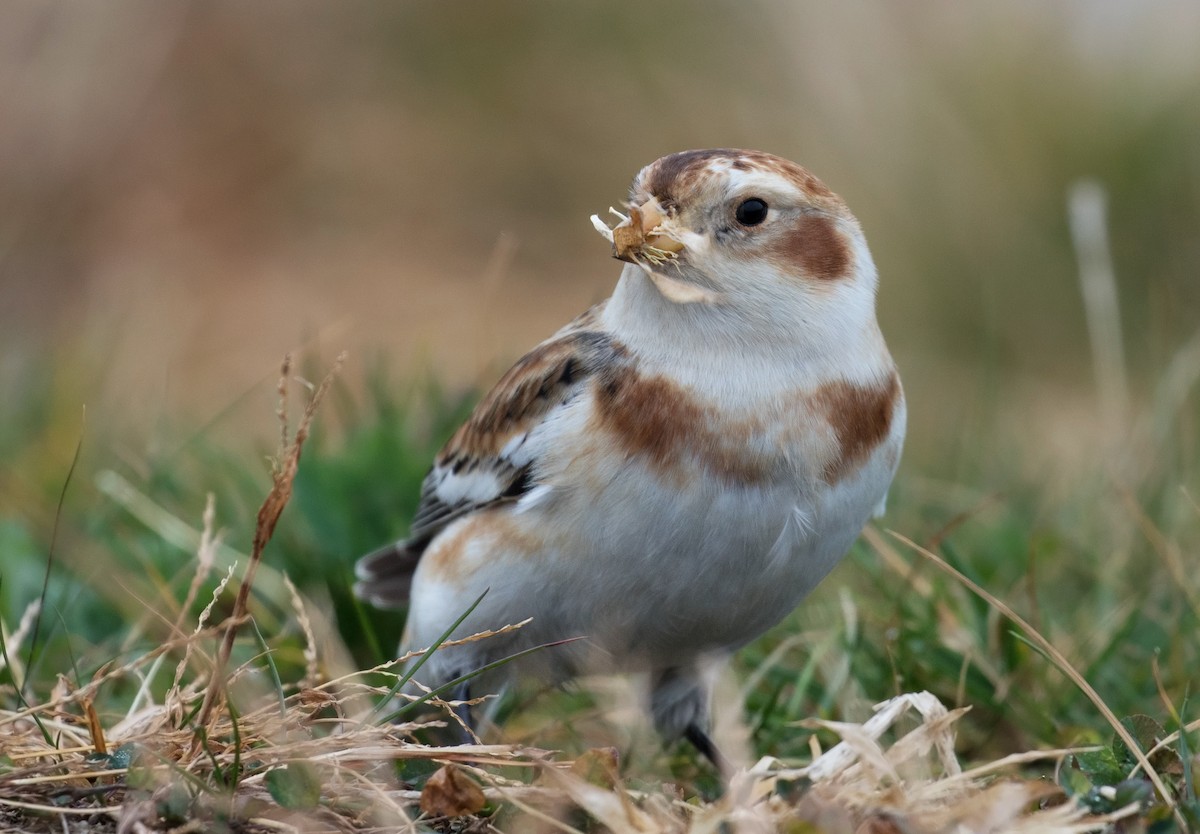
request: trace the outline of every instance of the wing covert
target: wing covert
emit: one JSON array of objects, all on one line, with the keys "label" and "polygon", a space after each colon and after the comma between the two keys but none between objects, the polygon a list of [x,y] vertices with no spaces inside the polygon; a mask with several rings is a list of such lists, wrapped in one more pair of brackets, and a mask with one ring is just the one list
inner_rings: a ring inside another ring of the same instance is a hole
[{"label": "wing covert", "polygon": [[381,598],[371,587],[374,581],[395,582],[398,573],[410,578],[421,553],[433,538],[454,521],[476,511],[519,499],[537,484],[537,453],[527,441],[540,425],[557,410],[577,397],[597,370],[624,356],[624,349],[599,328],[600,306],[593,308],[525,355],[500,379],[440,451],[423,481],[419,503],[407,538],[393,546],[370,554],[358,562],[356,592],[359,596],[384,605],[404,604]]}]

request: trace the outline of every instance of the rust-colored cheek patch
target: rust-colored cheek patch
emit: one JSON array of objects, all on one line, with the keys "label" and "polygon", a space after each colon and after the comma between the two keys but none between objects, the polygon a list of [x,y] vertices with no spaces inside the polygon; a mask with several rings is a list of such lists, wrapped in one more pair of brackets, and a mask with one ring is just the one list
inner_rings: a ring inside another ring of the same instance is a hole
[{"label": "rust-colored cheek patch", "polygon": [[710,409],[698,403],[684,389],[661,377],[643,377],[629,367],[598,381],[597,411],[601,427],[613,436],[627,454],[642,457],[661,475],[674,479],[684,477],[687,463],[695,461],[713,474],[732,484],[750,485],[765,480],[770,473],[770,462],[757,455],[747,453],[746,448],[753,427],[732,425],[718,435],[715,416]]},{"label": "rust-colored cheek patch", "polygon": [[799,272],[806,276],[822,280],[836,280],[849,276],[852,256],[849,244],[831,219],[820,215],[803,215],[771,248],[770,257],[778,261],[789,272]]},{"label": "rust-colored cheek patch", "polygon": [[889,434],[897,400],[901,394],[898,375],[893,372],[887,381],[873,386],[863,386],[842,382],[830,383],[822,386],[816,391],[817,401],[822,405],[837,442],[837,454],[826,465],[822,474],[827,483],[833,484],[860,467]]}]

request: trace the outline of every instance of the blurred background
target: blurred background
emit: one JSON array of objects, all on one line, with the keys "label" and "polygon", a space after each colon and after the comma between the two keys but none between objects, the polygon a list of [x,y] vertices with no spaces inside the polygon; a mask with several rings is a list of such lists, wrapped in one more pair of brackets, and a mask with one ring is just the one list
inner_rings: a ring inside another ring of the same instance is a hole
[{"label": "blurred background", "polygon": [[[264,484],[279,359],[293,349],[318,369],[348,348],[344,397],[354,402],[371,378],[405,405],[408,380],[433,377],[457,414],[462,396],[611,289],[620,270],[587,219],[621,200],[639,167],[670,151],[711,146],[757,147],[802,162],[845,198],[864,226],[882,276],[879,315],[910,394],[910,431],[891,525],[929,538],[993,493],[1026,488],[1010,532],[1016,551],[1034,552],[1039,531],[1093,567],[1120,550],[1122,571],[1146,564],[1135,513],[1081,545],[1083,519],[1112,515],[1122,496],[1095,483],[1146,484],[1166,532],[1195,521],[1198,345],[1200,318],[1200,5],[1190,0],[971,3],[609,2],[161,2],[68,5],[13,0],[0,11],[0,530],[0,546],[44,556],[55,527],[57,500],[81,431],[85,442],[77,499],[83,508],[107,507],[116,491],[97,492],[96,473],[111,467],[196,525],[212,471],[167,488],[164,474],[183,465],[162,454],[199,435],[252,470],[250,496]],[[1104,417],[1067,207],[1069,190],[1082,179],[1099,184],[1105,204],[1121,334],[1099,328],[1115,405]],[[378,488],[350,475],[291,515],[300,526],[339,502],[367,507]],[[68,564],[91,553],[97,517],[132,526],[120,509],[62,529]],[[403,532],[410,485],[394,506],[379,498],[368,539]],[[404,483],[418,479],[444,426],[422,432]],[[243,538],[255,505],[225,506],[217,517]],[[331,526],[325,548],[363,526]],[[345,571],[358,540],[337,551],[335,569]],[[1025,580],[1023,561],[997,590]],[[22,587],[39,587],[40,567]]]},{"label": "blurred background", "polygon": [[358,363],[380,351],[398,371],[429,367],[459,384],[486,376],[610,290],[619,271],[587,217],[619,202],[637,168],[670,151],[712,146],[759,147],[802,162],[845,197],[865,227],[883,276],[879,315],[911,387],[918,447],[944,443],[929,421],[953,426],[986,391],[1016,383],[1072,423],[1092,392],[1086,332],[1066,214],[1066,189],[1078,177],[1096,178],[1109,192],[1113,254],[1134,378],[1167,360],[1200,321],[1200,11],[1194,2],[830,4],[612,2],[355,3],[169,3],[128,1],[102,8],[6,3],[0,28],[0,344],[6,388],[21,365],[48,353],[89,363],[80,391],[94,420],[147,429],[163,414],[213,415],[273,370],[287,348],[351,349]]}]

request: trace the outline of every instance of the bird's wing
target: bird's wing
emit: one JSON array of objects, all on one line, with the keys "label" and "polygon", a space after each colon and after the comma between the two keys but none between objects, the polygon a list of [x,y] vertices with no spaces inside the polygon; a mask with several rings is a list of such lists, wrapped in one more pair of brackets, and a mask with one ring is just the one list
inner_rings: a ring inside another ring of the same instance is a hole
[{"label": "bird's wing", "polygon": [[537,484],[537,451],[525,442],[555,412],[577,397],[597,370],[619,358],[623,350],[599,326],[600,307],[595,307],[526,354],[503,376],[441,450],[423,482],[419,504],[407,538],[363,557],[356,565],[356,595],[381,607],[399,607],[407,603],[409,587],[419,558],[431,541],[452,522],[476,511],[519,499]]}]

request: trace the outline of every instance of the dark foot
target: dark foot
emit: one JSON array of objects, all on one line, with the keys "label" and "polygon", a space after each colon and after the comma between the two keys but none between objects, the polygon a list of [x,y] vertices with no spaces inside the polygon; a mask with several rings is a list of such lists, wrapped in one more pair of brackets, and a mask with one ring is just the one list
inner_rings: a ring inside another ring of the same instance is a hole
[{"label": "dark foot", "polygon": [[706,758],[712,763],[723,777],[727,777],[732,774],[733,770],[730,763],[719,750],[708,734],[695,723],[691,723],[685,728],[684,737],[691,744]]}]

